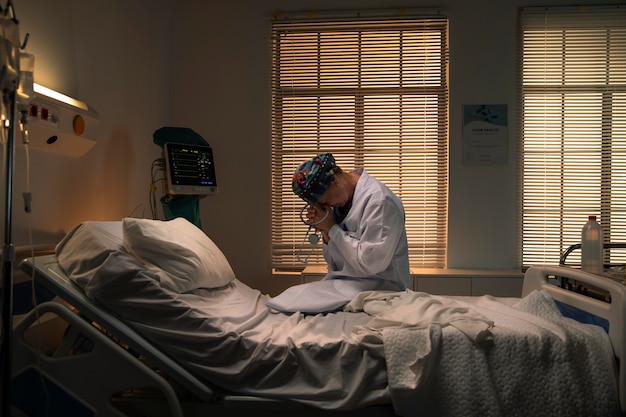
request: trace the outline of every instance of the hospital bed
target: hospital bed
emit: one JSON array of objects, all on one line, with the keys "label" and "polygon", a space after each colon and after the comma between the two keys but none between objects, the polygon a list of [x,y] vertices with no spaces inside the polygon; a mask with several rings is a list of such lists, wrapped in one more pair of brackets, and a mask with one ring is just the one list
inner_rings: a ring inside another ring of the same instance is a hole
[{"label": "hospital bed", "polygon": [[[525,274],[522,298],[466,297],[451,298],[418,293],[368,292],[350,302],[345,310],[321,314],[273,313],[265,305],[269,297],[235,279],[220,288],[200,288],[181,293],[162,287],[151,268],[141,263],[124,248],[121,222],[85,222],[70,233],[55,254],[22,260],[21,268],[32,275],[41,302],[15,326],[12,388],[16,415],[128,416],[263,415],[335,415],[536,415],[624,415],[626,400],[625,340],[623,328],[625,289],[621,283],[572,268],[557,266],[532,267]],[[579,287],[589,285],[605,294],[601,298],[559,287],[560,276],[576,281]],[[42,347],[40,332],[58,328],[58,342],[51,347]]]}]

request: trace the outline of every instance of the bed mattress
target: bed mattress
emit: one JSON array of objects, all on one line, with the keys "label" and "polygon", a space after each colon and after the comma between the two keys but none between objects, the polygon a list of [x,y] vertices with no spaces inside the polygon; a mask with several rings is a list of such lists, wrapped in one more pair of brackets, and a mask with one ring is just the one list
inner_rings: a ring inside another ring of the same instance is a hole
[{"label": "bed mattress", "polygon": [[454,299],[413,292],[371,292],[362,294],[342,311],[326,314],[274,313],[266,305],[269,297],[237,280],[219,288],[177,293],[162,287],[154,274],[123,248],[121,222],[85,222],[69,233],[57,250],[59,263],[66,273],[89,297],[119,317],[186,368],[203,380],[237,393],[292,400],[325,409],[352,409],[375,404],[392,403],[399,415],[470,415],[493,416],[559,415],[602,416],[619,415],[615,369],[610,340],[600,327],[581,324],[562,317],[549,295],[538,291],[522,299],[500,299],[485,297]]}]

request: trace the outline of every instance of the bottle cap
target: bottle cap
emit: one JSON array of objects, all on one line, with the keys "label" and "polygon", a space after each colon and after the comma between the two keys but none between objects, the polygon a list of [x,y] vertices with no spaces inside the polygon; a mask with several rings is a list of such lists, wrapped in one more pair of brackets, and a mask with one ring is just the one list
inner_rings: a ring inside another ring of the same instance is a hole
[{"label": "bottle cap", "polygon": [[588,220],[596,220],[596,216],[594,215],[590,215],[588,218]]}]

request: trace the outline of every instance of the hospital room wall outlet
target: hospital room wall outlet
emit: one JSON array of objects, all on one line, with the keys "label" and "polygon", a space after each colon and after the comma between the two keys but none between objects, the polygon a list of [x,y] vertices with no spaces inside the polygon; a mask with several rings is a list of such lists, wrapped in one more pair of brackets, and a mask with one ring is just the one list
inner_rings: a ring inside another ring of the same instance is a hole
[{"label": "hospital room wall outlet", "polygon": [[55,92],[44,87],[36,85],[35,90],[36,94],[30,104],[28,119],[30,146],[35,148],[66,155],[78,157],[84,155],[96,144],[99,134],[98,126],[99,116],[97,111],[83,102],[60,94],[57,96]]}]

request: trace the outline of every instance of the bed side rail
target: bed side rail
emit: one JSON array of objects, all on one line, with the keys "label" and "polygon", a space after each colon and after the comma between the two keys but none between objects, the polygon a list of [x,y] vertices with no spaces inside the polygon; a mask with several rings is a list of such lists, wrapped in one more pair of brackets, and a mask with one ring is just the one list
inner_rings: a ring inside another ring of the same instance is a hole
[{"label": "bed side rail", "polygon": [[[582,249],[582,243],[570,245],[561,255],[559,261],[559,265],[564,266],[580,267],[580,264],[575,264],[569,263],[568,259],[569,255],[578,250]],[[607,257],[607,253],[615,249],[621,249],[626,250],[626,243],[604,243],[603,247],[605,251],[605,258]],[[604,263],[605,270],[614,267],[624,267],[624,262],[620,263]],[[624,253],[624,251],[620,251],[617,253]]]},{"label": "bed side rail", "polygon": [[[126,416],[121,411],[113,406],[111,400],[112,396],[130,389],[142,388],[152,388],[161,392],[170,408],[173,417],[183,417],[182,409],[172,386],[161,376],[156,373],[121,346],[73,312],[68,307],[56,302],[46,302],[37,306],[16,325],[14,330],[13,375],[13,383],[18,383],[21,378],[28,378],[31,396],[35,391],[46,395],[36,400],[43,407],[54,414],[64,409],[53,410],[54,407],[69,407],[73,410],[80,409],[85,415],[104,416]],[[88,347],[83,351],[79,352],[72,348],[61,349],[51,355],[45,353],[29,342],[25,332],[34,325],[38,326],[33,332],[41,331],[50,318],[58,317],[67,323],[72,334],[78,335],[84,340],[83,345]],[[73,401],[60,402],[58,398],[59,392]],[[14,399],[13,404],[19,403],[19,399]],[[42,385],[35,390],[34,384]],[[46,314],[46,322],[41,320]]]},{"label": "bed side rail", "polygon": [[26,259],[20,263],[20,268],[29,274],[33,274],[37,286],[46,289],[80,311],[81,315],[103,327],[114,336],[130,346],[132,350],[146,357],[155,365],[200,399],[204,401],[212,401],[215,397],[215,393],[209,385],[203,382],[150,343],[121,320],[99,306],[91,300],[66,276],[57,263],[55,256],[52,255]]}]

